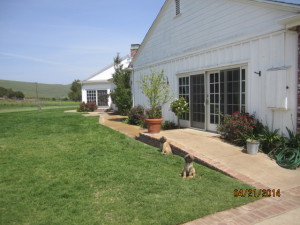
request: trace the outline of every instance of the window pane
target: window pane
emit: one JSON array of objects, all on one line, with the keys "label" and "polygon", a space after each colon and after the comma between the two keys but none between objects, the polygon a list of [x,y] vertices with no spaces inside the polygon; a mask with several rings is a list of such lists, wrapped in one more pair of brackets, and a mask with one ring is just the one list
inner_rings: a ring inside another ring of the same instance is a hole
[{"label": "window pane", "polygon": [[219,116],[217,115],[215,115],[215,124],[218,124],[219,122]]},{"label": "window pane", "polygon": [[210,93],[214,93],[215,92],[214,88],[214,84],[210,84]]},{"label": "window pane", "polygon": [[211,115],[210,118],[210,123],[214,124],[214,115]]}]

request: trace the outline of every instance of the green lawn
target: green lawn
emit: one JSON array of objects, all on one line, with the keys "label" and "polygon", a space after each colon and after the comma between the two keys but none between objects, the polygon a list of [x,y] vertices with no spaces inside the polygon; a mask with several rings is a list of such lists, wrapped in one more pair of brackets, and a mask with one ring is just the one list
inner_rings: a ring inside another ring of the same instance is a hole
[{"label": "green lawn", "polygon": [[131,139],[124,135],[98,124],[98,117],[84,117],[79,114],[64,113],[61,108],[51,110],[29,111],[10,113],[0,113],[0,212],[1,224],[59,225],[78,224],[86,225],[95,224],[148,224],[178,224],[253,201],[254,198],[240,198],[233,197],[233,189],[246,189],[251,187],[217,172],[196,164],[197,178],[183,180],[179,175],[183,164],[183,159],[176,156],[162,155],[157,149]]},{"label": "green lawn", "polygon": [[41,100],[37,102],[34,100],[13,100],[7,99],[9,100],[0,100],[0,113],[15,112],[26,111],[30,111],[38,109],[39,106],[43,109],[65,108],[68,108],[73,107],[73,109],[75,109],[79,106],[80,102],[66,101],[43,101]]}]

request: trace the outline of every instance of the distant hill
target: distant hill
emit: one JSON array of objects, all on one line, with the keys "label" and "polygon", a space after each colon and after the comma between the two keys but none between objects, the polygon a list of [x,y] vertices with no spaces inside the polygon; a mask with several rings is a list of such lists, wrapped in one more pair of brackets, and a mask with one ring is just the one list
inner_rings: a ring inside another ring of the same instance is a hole
[{"label": "distant hill", "polygon": [[[70,90],[70,88],[71,84],[67,85],[53,84],[45,84],[39,83],[37,84],[38,94],[39,98],[54,98],[58,99],[59,98],[63,98],[67,97]],[[36,83],[32,82],[24,82],[16,81],[4,80],[0,80],[0,87],[9,88],[13,89],[15,91],[21,91],[25,94],[25,98],[36,97]]]}]

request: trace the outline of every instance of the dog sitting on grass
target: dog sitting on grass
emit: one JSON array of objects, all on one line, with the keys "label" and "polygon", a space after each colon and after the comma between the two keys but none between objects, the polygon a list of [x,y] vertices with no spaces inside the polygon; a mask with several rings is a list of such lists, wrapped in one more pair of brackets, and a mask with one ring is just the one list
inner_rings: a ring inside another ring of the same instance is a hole
[{"label": "dog sitting on grass", "polygon": [[168,141],[164,136],[159,139],[160,143],[160,148],[162,153],[165,154],[172,154],[172,150],[170,145],[170,141]]},{"label": "dog sitting on grass", "polygon": [[187,156],[186,154],[184,158],[185,162],[185,165],[181,173],[181,176],[184,178],[191,178],[195,177],[196,173],[195,168],[193,166],[194,156],[193,156],[189,154],[187,154]]}]

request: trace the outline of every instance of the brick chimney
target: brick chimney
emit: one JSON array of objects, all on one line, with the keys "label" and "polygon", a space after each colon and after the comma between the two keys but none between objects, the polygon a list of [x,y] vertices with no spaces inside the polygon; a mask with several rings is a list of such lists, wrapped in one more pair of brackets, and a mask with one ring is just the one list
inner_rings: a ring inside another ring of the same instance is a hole
[{"label": "brick chimney", "polygon": [[131,44],[131,50],[130,48],[131,53],[131,57],[134,57],[138,50],[140,46],[140,44]]}]

